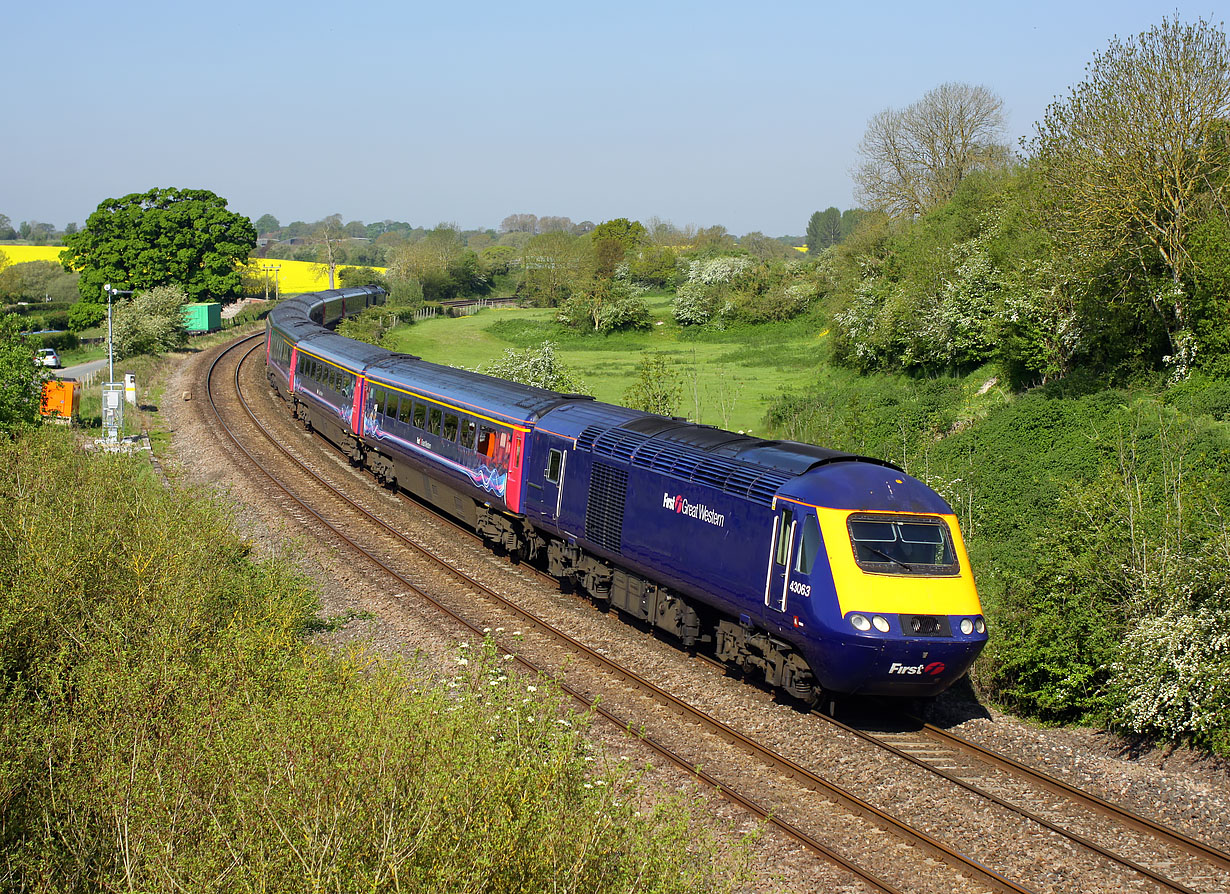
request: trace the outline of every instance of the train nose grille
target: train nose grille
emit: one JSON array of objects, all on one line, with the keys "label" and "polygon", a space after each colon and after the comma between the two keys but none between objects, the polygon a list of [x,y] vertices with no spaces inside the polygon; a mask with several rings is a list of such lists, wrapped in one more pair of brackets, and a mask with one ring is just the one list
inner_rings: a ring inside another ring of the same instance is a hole
[{"label": "train nose grille", "polygon": [[902,631],[909,635],[936,637],[952,637],[951,628],[947,616],[915,615],[900,615],[899,618]]}]

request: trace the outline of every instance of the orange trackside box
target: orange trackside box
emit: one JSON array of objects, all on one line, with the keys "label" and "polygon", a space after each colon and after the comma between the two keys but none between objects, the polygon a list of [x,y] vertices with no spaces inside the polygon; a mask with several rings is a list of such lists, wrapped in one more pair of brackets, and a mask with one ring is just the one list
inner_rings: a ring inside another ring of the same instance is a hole
[{"label": "orange trackside box", "polygon": [[53,420],[75,420],[79,414],[80,385],[77,381],[63,380],[50,380],[42,385],[41,408],[41,414]]}]

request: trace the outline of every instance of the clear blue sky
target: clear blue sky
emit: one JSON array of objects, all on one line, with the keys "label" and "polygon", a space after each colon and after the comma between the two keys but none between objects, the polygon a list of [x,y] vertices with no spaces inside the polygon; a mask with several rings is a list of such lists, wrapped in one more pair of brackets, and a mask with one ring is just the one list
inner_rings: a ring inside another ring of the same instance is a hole
[{"label": "clear blue sky", "polygon": [[350,6],[337,2],[53,3],[13,0],[5,14],[4,134],[0,139],[0,210],[14,221],[83,222],[103,199],[165,186],[211,189],[252,219],[269,212],[285,223],[339,213],[345,218],[493,228],[514,211],[597,221],[622,216],[777,235],[801,234],[812,211],[853,205],[851,170],[867,119],[883,108],[905,106],[945,80],[984,84],[1006,100],[1011,141],[1029,133],[1049,102],[1083,77],[1085,64],[1115,35],[1137,34],[1167,15],[1221,21],[1224,10],[1213,4],[1118,2],[950,3],[702,2],[378,2]]}]

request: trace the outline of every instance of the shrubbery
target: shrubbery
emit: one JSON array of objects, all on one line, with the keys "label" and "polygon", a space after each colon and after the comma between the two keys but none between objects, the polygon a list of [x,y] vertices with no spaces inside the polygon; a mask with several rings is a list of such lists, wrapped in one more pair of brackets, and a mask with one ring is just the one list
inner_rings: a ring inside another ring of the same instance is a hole
[{"label": "shrubbery", "polygon": [[779,260],[756,261],[746,256],[721,255],[689,261],[685,280],[677,287],[673,310],[676,321],[685,326],[712,324],[720,327],[730,322],[763,323],[791,319],[806,310],[818,294],[819,285],[808,266],[799,262],[783,262]]},{"label": "shrubbery", "polygon": [[121,358],[144,354],[155,354],[181,347],[188,342],[186,324],[181,308],[187,303],[187,293],[178,285],[155,287],[136,294],[129,300],[115,303],[112,310],[112,328],[116,356]]},{"label": "shrubbery", "polygon": [[254,563],[214,499],[161,488],[139,460],[112,456],[87,460],[58,431],[0,444],[0,576],[0,698],[0,885],[9,890],[79,891],[130,890],[395,891],[682,891],[727,889],[737,877],[736,864],[693,829],[677,804],[642,813],[628,774],[597,761],[580,732],[585,722],[508,672],[513,663],[489,646],[458,657],[454,675],[433,681],[358,648],[338,655],[302,642],[316,605],[308,584],[279,562]]},{"label": "shrubbery", "polygon": [[648,308],[641,296],[645,290],[625,280],[599,279],[572,294],[559,308],[557,320],[572,328],[604,333],[609,333],[623,330],[648,328],[650,324]]},{"label": "shrubbery", "polygon": [[508,349],[501,358],[478,370],[485,374],[535,387],[566,393],[585,393],[587,385],[558,359],[553,341],[547,340],[536,346],[522,350]]}]

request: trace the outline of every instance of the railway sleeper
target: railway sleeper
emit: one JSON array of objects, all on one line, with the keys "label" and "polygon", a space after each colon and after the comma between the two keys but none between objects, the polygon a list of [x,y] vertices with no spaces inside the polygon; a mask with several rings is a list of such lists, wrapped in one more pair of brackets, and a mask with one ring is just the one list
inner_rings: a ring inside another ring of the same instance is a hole
[{"label": "railway sleeper", "polygon": [[777,687],[800,699],[810,701],[820,693],[815,679],[805,660],[789,644],[770,636],[767,632],[723,619],[718,625],[715,654],[720,660],[734,665],[746,672],[759,673],[770,686]]}]

